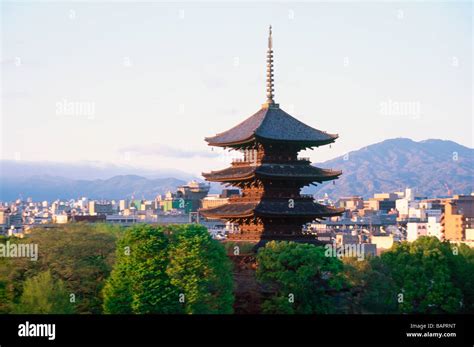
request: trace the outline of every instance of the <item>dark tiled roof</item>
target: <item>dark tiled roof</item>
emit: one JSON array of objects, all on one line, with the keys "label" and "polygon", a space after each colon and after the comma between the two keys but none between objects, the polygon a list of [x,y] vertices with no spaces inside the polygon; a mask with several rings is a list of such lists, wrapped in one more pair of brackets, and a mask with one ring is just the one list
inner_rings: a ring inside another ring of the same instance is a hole
[{"label": "dark tiled roof", "polygon": [[341,175],[343,171],[336,171],[318,168],[307,164],[275,164],[265,163],[258,166],[234,166],[218,171],[213,171],[209,173],[203,173],[203,175],[208,181],[224,182],[244,179],[253,177],[256,172],[257,176],[286,179],[305,179],[318,182],[321,182],[334,179]]},{"label": "dark tiled roof", "polygon": [[278,164],[263,164],[257,169],[257,173],[262,176],[277,177],[284,179],[291,178],[291,177],[300,178],[314,179],[316,181],[325,181],[334,179],[341,175],[343,171],[335,171],[327,169],[318,168],[308,164],[304,165]]},{"label": "dark tiled roof", "polygon": [[253,177],[256,167],[254,166],[232,166],[222,170],[216,171],[212,171],[208,173],[202,173],[203,177],[208,181],[221,182],[239,180]]},{"label": "dark tiled roof", "polygon": [[260,140],[283,141],[303,142],[316,145],[325,144],[333,142],[338,136],[315,129],[301,122],[278,107],[261,108],[259,111],[236,126],[228,130],[213,137],[209,137],[205,139],[210,145],[217,146],[229,146],[254,141],[256,137]]},{"label": "dark tiled roof", "polygon": [[273,215],[276,216],[304,216],[325,217],[337,215],[345,211],[343,209],[338,209],[326,206],[307,199],[300,199],[302,200],[295,199],[293,208],[288,208],[288,200],[282,200],[262,200],[255,210],[257,214],[269,216]]},{"label": "dark tiled roof", "polygon": [[200,209],[199,211],[203,216],[211,218],[219,218],[224,216],[229,218],[234,217],[245,217],[252,216],[254,210],[258,203],[258,202],[249,203],[245,203],[241,202],[242,203],[228,203],[224,205],[221,205],[217,207],[205,209]]},{"label": "dark tiled roof", "polygon": [[201,209],[200,212],[203,216],[211,218],[221,218],[246,217],[254,215],[265,216],[277,216],[296,217],[309,216],[315,218],[334,216],[339,215],[344,212],[344,208],[334,208],[320,204],[308,199],[294,199],[294,208],[289,208],[288,200],[284,199],[265,199],[259,202],[233,202],[213,208],[205,209]]}]

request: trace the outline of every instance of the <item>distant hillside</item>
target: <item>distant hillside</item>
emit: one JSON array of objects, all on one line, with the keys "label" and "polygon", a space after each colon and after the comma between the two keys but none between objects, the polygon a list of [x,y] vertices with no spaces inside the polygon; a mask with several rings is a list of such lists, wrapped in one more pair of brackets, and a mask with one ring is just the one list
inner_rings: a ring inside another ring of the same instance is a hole
[{"label": "distant hillside", "polygon": [[148,179],[144,177],[133,175],[125,175],[115,176],[108,179],[86,180],[77,180],[60,177],[43,175],[43,176],[22,177],[18,178],[7,177],[2,179],[2,185],[0,189],[0,200],[7,201],[14,200],[21,196],[24,198],[30,197],[34,200],[44,200],[80,198],[84,196],[93,199],[120,199],[133,197],[150,199],[156,197],[156,195],[166,193],[168,190],[175,191],[177,186],[186,183],[186,181],[174,178],[166,178]]},{"label": "distant hillside", "polygon": [[407,187],[415,188],[419,195],[428,196],[446,196],[449,188],[454,194],[471,193],[474,189],[474,150],[451,141],[435,140],[428,140],[417,142],[404,138],[397,138],[383,141],[349,153],[347,157],[342,156],[316,165],[320,167],[342,170],[344,174],[334,183],[328,182],[316,187],[307,188],[307,191],[321,196],[325,193],[334,198],[342,196],[357,195],[369,197],[375,193],[395,191]]},{"label": "distant hillside", "polygon": [[25,178],[33,176],[51,176],[62,177],[77,180],[85,180],[108,179],[114,176],[127,175],[135,175],[153,179],[156,178],[163,178],[172,177],[184,180],[190,180],[194,178],[192,174],[187,173],[177,169],[155,169],[155,170],[139,168],[130,165],[122,164],[119,165],[108,163],[92,161],[84,161],[69,163],[45,161],[41,162],[36,161],[16,160],[0,160],[0,180],[4,178],[21,177]]},{"label": "distant hillside", "polygon": [[[474,150],[451,141],[429,140],[418,142],[403,138],[398,138],[371,145],[349,153],[347,157],[340,157],[315,165],[325,168],[342,170],[343,174],[335,183],[329,182],[318,186],[305,189],[304,193],[314,193],[321,197],[327,192],[331,198],[352,195],[371,196],[375,193],[395,191],[407,187],[415,188],[418,194],[432,197],[437,196],[446,196],[449,190],[456,194],[474,192]],[[165,178],[143,177],[143,175],[117,175],[107,179],[75,179],[62,177],[63,172],[72,171],[65,166],[64,171],[59,170],[55,171],[49,166],[39,169],[31,164],[20,164],[22,169],[20,173],[14,163],[10,162],[6,165],[2,162],[0,194],[0,200],[13,200],[19,197],[31,197],[35,200],[70,199],[84,196],[94,199],[119,199],[134,196],[138,198],[152,198],[169,190],[173,191],[188,180],[176,178],[172,175]],[[211,189],[212,193],[220,192],[221,186],[214,184]]]}]

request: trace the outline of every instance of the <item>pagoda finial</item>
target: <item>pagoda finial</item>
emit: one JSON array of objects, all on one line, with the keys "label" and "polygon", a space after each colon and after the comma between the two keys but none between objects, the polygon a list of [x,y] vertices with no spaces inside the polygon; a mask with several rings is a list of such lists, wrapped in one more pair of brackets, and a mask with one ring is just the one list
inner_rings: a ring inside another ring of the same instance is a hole
[{"label": "pagoda finial", "polygon": [[272,27],[270,24],[269,28],[269,32],[268,45],[269,50],[273,49],[272,48]]},{"label": "pagoda finial", "polygon": [[273,52],[272,31],[272,27],[270,24],[269,29],[268,45],[267,56],[267,89],[266,87],[267,95],[267,99],[265,104],[263,104],[263,107],[268,107],[272,106],[274,107],[278,107],[274,100],[274,82],[273,75],[274,77],[273,70]]}]

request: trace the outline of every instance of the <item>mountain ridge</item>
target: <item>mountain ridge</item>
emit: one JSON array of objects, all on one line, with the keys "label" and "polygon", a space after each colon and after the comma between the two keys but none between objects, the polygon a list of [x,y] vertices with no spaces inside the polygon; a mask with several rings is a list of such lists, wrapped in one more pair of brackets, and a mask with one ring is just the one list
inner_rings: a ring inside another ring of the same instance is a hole
[{"label": "mountain ridge", "polygon": [[304,189],[306,192],[313,193],[320,197],[326,194],[334,197],[352,195],[359,195],[367,198],[375,193],[395,191],[407,187],[415,188],[420,196],[446,196],[449,190],[455,193],[467,194],[473,191],[474,163],[474,149],[459,144],[449,140],[430,139],[417,142],[407,138],[396,138],[369,145],[330,160],[314,164],[319,167],[343,170],[342,176],[334,183],[328,182],[318,186]]},{"label": "mountain ridge", "polygon": [[91,199],[112,199],[141,198],[150,199],[154,198],[159,194],[163,194],[170,190],[174,191],[177,186],[187,183],[187,181],[171,177],[151,179],[136,175],[119,175],[106,179],[84,180],[77,180],[68,178],[43,175],[38,175],[27,178],[21,177],[17,179],[11,177],[2,179],[3,183],[0,189],[0,200],[8,201],[18,199],[20,196],[24,198],[30,197],[36,200],[73,199],[74,198],[87,197]]},{"label": "mountain ridge", "polygon": [[[448,195],[448,191],[459,194],[470,194],[474,189],[474,149],[459,144],[449,140],[429,139],[417,142],[407,138],[394,138],[366,146],[330,160],[314,164],[315,166],[344,171],[339,179],[333,182],[327,182],[320,185],[304,188],[302,193],[310,193],[322,198],[326,193],[333,199],[343,196],[358,195],[368,198],[375,193],[396,191],[408,187],[414,188],[419,195],[432,197]],[[152,177],[135,174],[120,174],[105,178],[98,174],[91,173],[99,178],[93,179],[78,179],[48,174],[55,168],[48,168],[44,165],[37,171],[29,164],[29,174],[15,175],[10,174],[15,170],[10,162],[9,175],[4,175],[4,170],[0,170],[1,185],[0,190],[0,200],[9,201],[22,197],[31,197],[36,200],[70,199],[86,196],[92,199],[122,199],[131,197],[151,199],[158,194],[164,194],[169,190],[174,191],[177,186],[184,184],[189,180],[184,177],[177,178],[172,176],[160,177]],[[220,187],[212,184],[210,192],[219,192]]]}]

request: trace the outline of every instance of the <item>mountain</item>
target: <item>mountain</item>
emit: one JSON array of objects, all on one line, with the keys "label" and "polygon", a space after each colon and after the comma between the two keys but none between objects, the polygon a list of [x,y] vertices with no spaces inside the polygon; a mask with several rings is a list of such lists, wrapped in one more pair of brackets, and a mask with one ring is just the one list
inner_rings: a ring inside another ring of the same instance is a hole
[{"label": "mountain", "polygon": [[[304,193],[313,193],[320,197],[327,193],[335,199],[341,196],[359,195],[368,198],[375,193],[396,191],[409,187],[414,188],[419,195],[432,197],[448,195],[448,189],[454,194],[468,194],[474,191],[474,149],[468,148],[451,141],[435,140],[428,140],[417,142],[404,138],[397,138],[374,144],[328,161],[316,164],[318,167],[342,170],[344,174],[334,183],[330,182],[304,189]],[[122,199],[133,195],[137,198],[154,198],[157,194],[172,190],[189,180],[191,175],[171,176],[156,178],[164,172],[155,172],[155,176],[149,175],[127,175],[119,174],[107,179],[102,178],[106,173],[125,171],[125,167],[112,167],[106,166],[103,172],[100,165],[86,165],[80,164],[70,167],[66,164],[34,163],[21,162],[15,163],[2,161],[0,175],[0,200],[7,201],[14,200],[20,197],[31,197],[35,200],[45,200],[77,198],[84,196],[94,199]],[[221,186],[215,184],[211,186],[211,193],[220,192]],[[78,166],[83,172],[79,178],[72,177],[72,173],[77,173]],[[98,177],[93,179],[85,179],[81,177]]]},{"label": "mountain", "polygon": [[186,181],[174,178],[161,178],[149,179],[141,176],[133,175],[120,175],[107,179],[85,180],[78,180],[56,176],[42,175],[36,175],[29,177],[8,177],[2,178],[2,184],[0,188],[0,200],[7,201],[15,200],[21,196],[22,198],[30,197],[34,200],[48,200],[78,198],[84,196],[93,199],[121,199],[133,197],[151,199],[170,190],[175,191],[176,187],[185,183]]},{"label": "mountain", "polygon": [[350,152],[345,156],[338,157],[315,165],[319,167],[341,170],[344,172],[335,183],[329,182],[310,188],[306,188],[305,192],[313,193],[321,197],[326,193],[333,198],[344,196],[359,195],[365,197],[371,197],[375,193],[397,191],[408,187],[415,188],[418,195],[431,197],[448,195],[448,189],[454,194],[469,194],[474,191],[474,150],[451,141],[438,140],[432,139],[418,142],[405,138],[396,138],[387,140]]},{"label": "mountain", "polygon": [[119,165],[108,163],[92,161],[83,161],[72,163],[66,163],[45,161],[43,162],[19,160],[0,160],[0,179],[7,178],[17,178],[21,177],[25,178],[33,176],[48,176],[61,177],[78,180],[86,180],[107,179],[114,176],[127,175],[135,175],[150,178],[162,178],[173,177],[184,180],[189,180],[194,179],[193,175],[176,169],[160,169],[156,170],[145,169],[123,164]]}]

